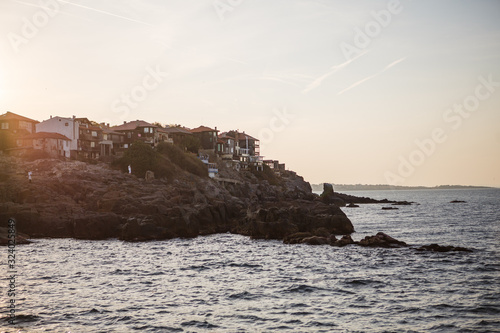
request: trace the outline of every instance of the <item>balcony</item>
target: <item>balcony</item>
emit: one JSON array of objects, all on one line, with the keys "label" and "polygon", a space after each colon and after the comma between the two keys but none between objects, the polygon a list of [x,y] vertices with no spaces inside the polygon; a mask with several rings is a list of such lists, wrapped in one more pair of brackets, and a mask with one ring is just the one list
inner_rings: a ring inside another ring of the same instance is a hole
[{"label": "balcony", "polygon": [[241,156],[248,155],[246,156],[250,155],[250,149],[244,148],[240,148],[239,151],[239,155]]}]

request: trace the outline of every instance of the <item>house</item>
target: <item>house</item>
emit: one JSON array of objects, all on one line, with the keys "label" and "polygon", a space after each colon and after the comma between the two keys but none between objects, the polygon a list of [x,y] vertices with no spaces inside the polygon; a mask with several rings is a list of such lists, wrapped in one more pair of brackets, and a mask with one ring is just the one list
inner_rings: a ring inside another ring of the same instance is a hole
[{"label": "house", "polygon": [[91,122],[86,118],[77,118],[77,122],[80,124],[79,127],[78,151],[78,155],[86,159],[96,159],[100,158],[102,153],[111,152],[110,147],[111,143],[108,142],[108,140],[103,141],[103,129]]},{"label": "house", "polygon": [[159,141],[158,130],[158,126],[154,125],[142,120],[134,120],[136,121],[125,122],[121,125],[110,127],[113,131],[125,134],[124,143],[124,148],[128,148],[132,143],[138,140],[151,145],[152,146],[156,146]]},{"label": "house", "polygon": [[217,134],[219,132],[215,126],[215,130],[205,126],[200,126],[198,127],[190,130],[191,133],[200,140],[201,149],[206,150],[211,150],[215,152],[216,151],[217,143],[217,138],[218,140]]},{"label": "house", "polygon": [[65,136],[61,134],[57,133],[45,132],[38,132],[19,137],[17,140],[17,145],[19,149],[26,150],[32,150],[30,149],[40,150],[44,151],[52,157],[70,157],[70,146],[71,140]]},{"label": "house", "polygon": [[234,151],[235,159],[238,159],[243,162],[251,162],[261,160],[260,155],[260,141],[257,139],[247,134],[243,131],[242,133],[237,130],[233,130],[226,133],[224,133],[224,137],[234,138]]},{"label": "house", "polygon": [[101,124],[102,132],[102,139],[99,143],[101,146],[101,156],[112,156],[121,155],[125,149],[124,147],[125,143],[125,134],[113,130],[109,128],[109,124]]},{"label": "house", "polygon": [[[37,132],[41,132],[58,133],[66,137],[70,140],[70,157],[75,158],[79,157],[87,159],[97,159],[105,156],[109,156],[113,155],[114,141],[110,139],[110,133],[104,133],[105,124],[98,125],[97,123],[91,121],[87,118],[68,117],[50,116],[50,119],[43,121],[36,125]],[[122,139],[118,137],[122,134],[116,133],[117,139],[117,146]]]},{"label": "house", "polygon": [[160,142],[164,142],[172,144],[174,144],[174,142],[173,138],[170,137],[170,133],[169,132],[166,128],[160,127],[157,129],[158,133],[158,141]]},{"label": "house", "polygon": [[78,153],[79,146],[78,142],[79,138],[79,133],[80,121],[74,116],[70,118],[68,117],[50,116],[50,118],[41,122],[36,125],[36,131],[39,132],[58,133],[66,137],[70,140],[70,157],[75,159]]},{"label": "house", "polygon": [[193,135],[189,130],[179,126],[172,126],[162,129],[162,132],[167,133],[169,138],[172,139],[174,144],[178,145],[182,145],[188,137],[192,137]]},{"label": "house", "polygon": [[16,147],[16,141],[19,137],[34,133],[36,132],[36,125],[38,121],[7,111],[5,114],[0,115],[0,150]]},{"label": "house", "polygon": [[286,170],[285,165],[285,163],[279,163],[279,161],[277,160],[265,160],[262,162],[266,165],[276,173],[279,173]]},{"label": "house", "polygon": [[219,135],[217,143],[217,153],[224,159],[233,159],[235,154],[236,141],[234,137],[230,135],[226,132],[224,132]]}]

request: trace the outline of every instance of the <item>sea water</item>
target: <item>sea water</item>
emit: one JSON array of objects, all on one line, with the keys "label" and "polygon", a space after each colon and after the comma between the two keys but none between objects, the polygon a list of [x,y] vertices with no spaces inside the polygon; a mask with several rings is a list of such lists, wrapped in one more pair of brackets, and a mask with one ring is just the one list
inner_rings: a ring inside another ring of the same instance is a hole
[{"label": "sea water", "polygon": [[[500,189],[438,190],[349,192],[356,195],[416,202],[412,206],[398,206],[399,210],[381,210],[382,204],[361,205],[357,208],[343,208],[357,231],[352,235],[355,240],[382,231],[414,247],[397,249],[365,248],[354,246],[339,248],[327,246],[288,245],[278,241],[252,240],[241,235],[220,234],[190,239],[178,239],[139,243],[129,243],[116,240],[94,241],[67,239],[36,239],[33,244],[16,246],[16,316],[14,326],[7,321],[9,298],[7,294],[9,283],[6,247],[0,248],[1,331],[18,332],[269,332],[500,332]],[[417,251],[415,247],[432,243],[469,247],[473,252],[434,253]],[[466,203],[449,203],[453,200],[462,200]]]}]

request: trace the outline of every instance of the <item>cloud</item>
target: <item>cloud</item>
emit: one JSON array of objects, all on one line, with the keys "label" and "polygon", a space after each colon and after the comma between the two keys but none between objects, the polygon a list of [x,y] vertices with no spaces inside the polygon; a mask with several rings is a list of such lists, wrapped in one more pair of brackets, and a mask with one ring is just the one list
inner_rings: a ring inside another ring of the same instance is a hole
[{"label": "cloud", "polygon": [[340,91],[337,95],[340,95],[349,90],[373,78],[383,73],[392,67],[406,59],[406,57],[403,57],[393,62],[388,65],[383,69],[377,73],[369,76],[356,82],[348,87]]}]

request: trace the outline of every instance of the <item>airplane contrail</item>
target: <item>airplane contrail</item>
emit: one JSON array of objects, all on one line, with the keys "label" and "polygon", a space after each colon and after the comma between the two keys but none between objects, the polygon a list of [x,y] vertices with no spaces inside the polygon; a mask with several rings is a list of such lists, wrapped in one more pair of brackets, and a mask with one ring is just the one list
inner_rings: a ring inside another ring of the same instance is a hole
[{"label": "airplane contrail", "polygon": [[362,79],[358,81],[346,88],[340,91],[337,95],[340,95],[349,90],[373,78],[381,74],[389,69],[395,65],[405,60],[408,57],[403,57],[391,63],[385,67],[380,71],[379,72]]}]

